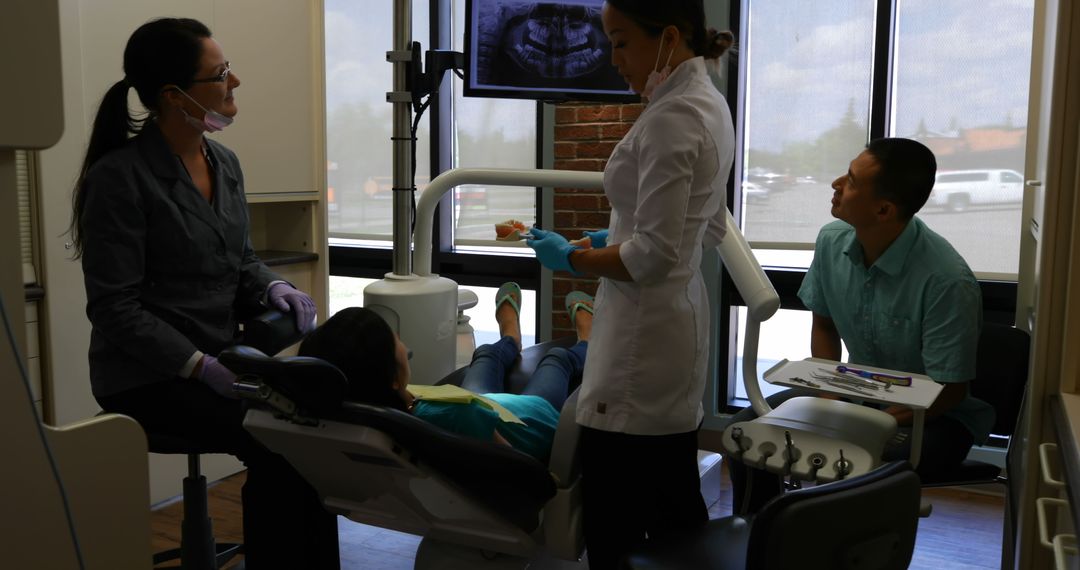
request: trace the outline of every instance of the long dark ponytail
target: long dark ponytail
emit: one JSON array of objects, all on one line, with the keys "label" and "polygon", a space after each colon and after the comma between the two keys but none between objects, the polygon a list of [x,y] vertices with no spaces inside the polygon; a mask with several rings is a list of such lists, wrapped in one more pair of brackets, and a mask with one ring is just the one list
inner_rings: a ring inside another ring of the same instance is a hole
[{"label": "long dark ponytail", "polygon": [[[202,40],[211,37],[211,31],[201,22],[191,19],[162,18],[143,24],[130,37],[125,48],[123,65],[125,78],[113,84],[104,95],[95,117],[88,147],[72,195],[72,216],[68,231],[71,237],[75,260],[82,256],[83,250],[81,219],[85,201],[84,181],[87,173],[96,162],[110,152],[124,145],[130,135],[137,134],[146,120],[158,113],[158,98],[164,85],[174,84],[183,89],[188,88],[197,71],[202,53]],[[148,115],[131,115],[128,106],[128,90],[134,88]]]}]

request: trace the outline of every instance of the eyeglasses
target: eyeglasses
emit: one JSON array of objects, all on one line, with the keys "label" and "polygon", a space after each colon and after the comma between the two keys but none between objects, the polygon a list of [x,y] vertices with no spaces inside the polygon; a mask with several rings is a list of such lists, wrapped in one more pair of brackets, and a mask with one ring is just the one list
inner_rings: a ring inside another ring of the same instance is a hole
[{"label": "eyeglasses", "polygon": [[225,64],[225,68],[219,75],[207,78],[197,79],[193,79],[191,83],[203,83],[226,82],[231,71],[230,62],[226,61]]}]

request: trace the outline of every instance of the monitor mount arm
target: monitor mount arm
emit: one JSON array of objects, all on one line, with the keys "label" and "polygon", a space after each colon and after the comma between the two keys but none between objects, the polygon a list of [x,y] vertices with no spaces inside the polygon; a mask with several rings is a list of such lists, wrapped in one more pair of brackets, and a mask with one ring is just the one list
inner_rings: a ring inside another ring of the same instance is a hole
[{"label": "monitor mount arm", "polygon": [[[431,50],[423,51],[420,42],[413,41],[411,45],[412,59],[408,65],[409,71],[409,82],[408,87],[411,94],[414,112],[421,108],[421,99],[427,96],[437,92],[445,72],[449,70],[464,70],[465,61],[463,52],[447,50]],[[423,62],[420,60],[423,53]],[[423,69],[427,69],[426,74]]]}]

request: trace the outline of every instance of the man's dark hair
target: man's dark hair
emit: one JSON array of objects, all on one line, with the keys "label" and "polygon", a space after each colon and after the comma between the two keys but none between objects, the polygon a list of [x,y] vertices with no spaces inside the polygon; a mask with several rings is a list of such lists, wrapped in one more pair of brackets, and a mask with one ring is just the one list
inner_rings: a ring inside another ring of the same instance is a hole
[{"label": "man's dark hair", "polygon": [[937,165],[933,152],[923,144],[913,140],[902,138],[882,138],[871,141],[865,148],[876,160],[879,168],[873,183],[875,194],[878,198],[887,200],[897,206],[900,219],[906,221],[912,218],[925,204],[934,185]]}]

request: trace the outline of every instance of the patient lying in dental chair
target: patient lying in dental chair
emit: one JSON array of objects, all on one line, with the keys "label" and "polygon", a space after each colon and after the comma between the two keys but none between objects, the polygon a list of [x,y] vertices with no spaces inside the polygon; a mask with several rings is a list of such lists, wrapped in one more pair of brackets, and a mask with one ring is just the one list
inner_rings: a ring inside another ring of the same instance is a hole
[{"label": "patient lying in dental chair", "polygon": [[[579,379],[583,370],[592,320],[592,298],[580,291],[567,295],[567,308],[578,335],[578,343],[568,348],[554,348],[545,355],[520,394],[506,393],[506,377],[521,352],[520,312],[521,290],[516,283],[506,283],[497,290],[495,311],[501,337],[498,342],[477,347],[460,387],[481,397],[452,402],[416,397],[409,389],[409,351],[385,321],[370,309],[355,307],[341,310],[305,339],[298,350],[300,355],[323,359],[339,368],[350,381],[349,400],[403,410],[454,433],[511,446],[544,462],[548,460],[559,419],[559,413],[570,391],[571,382]],[[505,421],[498,413],[501,406],[521,422]]]}]

